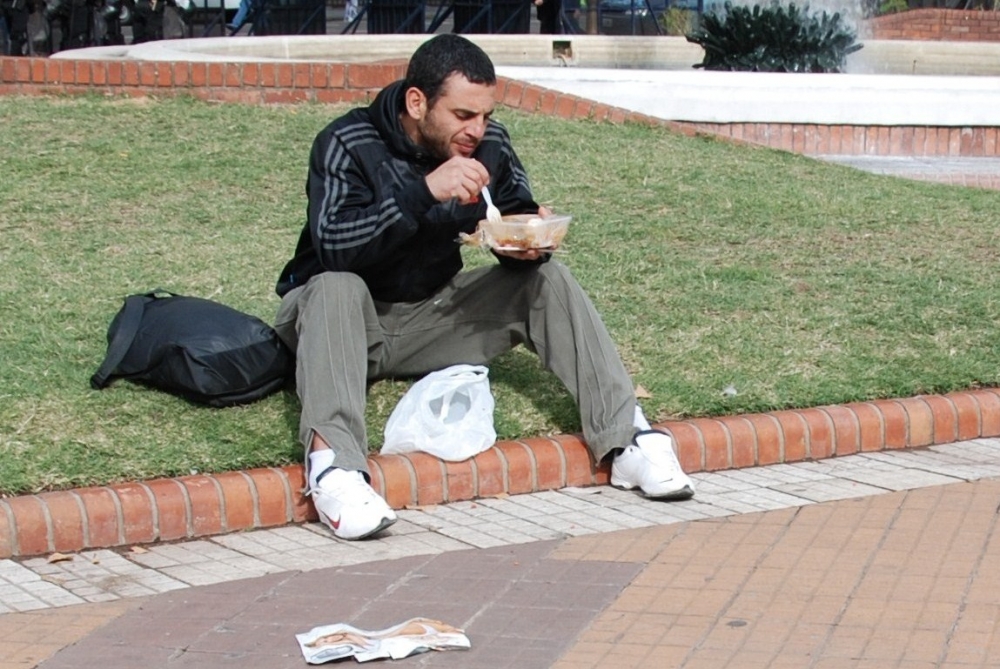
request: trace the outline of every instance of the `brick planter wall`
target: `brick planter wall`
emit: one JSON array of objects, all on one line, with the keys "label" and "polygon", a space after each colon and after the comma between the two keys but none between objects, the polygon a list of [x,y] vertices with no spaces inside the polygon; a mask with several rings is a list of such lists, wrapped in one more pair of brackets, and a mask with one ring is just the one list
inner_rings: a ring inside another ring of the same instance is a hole
[{"label": "brick planter wall", "polygon": [[826,125],[775,123],[683,123],[684,129],[690,133],[710,134],[742,142],[810,155],[927,156],[950,157],[994,157],[998,155],[999,127],[864,126],[856,125]]},{"label": "brick planter wall", "polygon": [[20,94],[25,95],[96,93],[137,97],[148,96],[190,95],[205,100],[248,103],[355,102],[367,100],[384,86],[405,74],[406,60],[398,60],[375,63],[310,63],[298,62],[224,63],[117,60],[85,60],[0,57],[0,95]]},{"label": "brick planter wall", "polygon": [[[135,97],[148,96],[188,95],[205,100],[242,103],[363,102],[372,99],[377,91],[405,74],[405,61],[373,63],[238,63],[164,62],[0,57],[0,95],[28,95],[98,93]],[[664,126],[687,135],[704,134],[805,154],[839,154],[921,156],[997,156],[998,134],[997,127],[839,126],[779,123],[746,123],[720,124],[662,121],[645,115],[520,82],[500,78],[499,97],[504,105],[533,113],[614,123],[633,122]]]},{"label": "brick planter wall", "polygon": [[866,21],[864,31],[866,38],[884,40],[961,41],[1000,41],[1000,11],[968,10],[957,10],[925,8],[877,17]]}]

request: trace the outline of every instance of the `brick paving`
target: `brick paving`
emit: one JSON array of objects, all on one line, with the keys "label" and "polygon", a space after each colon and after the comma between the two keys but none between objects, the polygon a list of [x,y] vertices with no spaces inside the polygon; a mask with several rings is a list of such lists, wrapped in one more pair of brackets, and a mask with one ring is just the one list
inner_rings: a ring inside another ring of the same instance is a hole
[{"label": "brick paving", "polygon": [[980,439],[923,450],[864,454],[812,462],[694,474],[698,494],[694,500],[671,504],[653,504],[637,494],[608,487],[574,488],[399,510],[400,521],[374,542],[344,542],[333,539],[323,526],[313,523],[222,535],[185,542],[82,551],[54,560],[47,556],[0,560],[0,614],[140,597],[276,573],[348,566],[386,559],[438,554],[473,548],[482,549],[695,521],[884,494],[899,490],[1000,477],[1000,439]]},{"label": "brick paving", "polygon": [[465,628],[473,649],[401,659],[405,666],[504,667],[905,667],[990,667],[1000,661],[1000,603],[996,603],[1000,554],[996,525],[1000,496],[1000,439],[978,439],[925,449],[869,453],[817,461],[696,474],[697,498],[681,503],[655,502],[604,486],[540,492],[402,510],[400,522],[377,539],[359,543],[337,541],[315,522],[134,549],[84,551],[54,563],[42,557],[0,560],[0,605],[12,612],[0,616],[0,669],[84,667],[304,667],[293,636],[318,625],[345,622],[368,628],[386,627],[414,616],[435,617]]},{"label": "brick paving", "polygon": [[612,604],[596,618],[554,666],[559,668],[612,667],[855,668],[1000,667],[1000,535],[997,531],[1000,480],[973,483],[946,485],[785,510],[743,515],[634,532],[588,537],[565,542],[550,557],[581,561],[623,560],[647,565]]},{"label": "brick paving", "polygon": [[85,638],[99,628],[130,610],[139,606],[141,600],[120,600],[98,604],[87,604],[19,613],[0,614],[0,669],[33,669],[41,662],[64,648]]}]

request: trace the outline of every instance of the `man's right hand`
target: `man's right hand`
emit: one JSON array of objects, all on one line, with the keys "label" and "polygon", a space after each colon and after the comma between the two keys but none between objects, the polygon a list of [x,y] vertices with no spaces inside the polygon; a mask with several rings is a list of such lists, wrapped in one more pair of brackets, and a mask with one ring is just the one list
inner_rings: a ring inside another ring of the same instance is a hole
[{"label": "man's right hand", "polygon": [[478,198],[482,188],[489,183],[489,173],[483,165],[475,159],[455,156],[445,162],[425,177],[426,182],[431,192],[440,203],[455,198],[462,204],[467,204],[474,201]]}]

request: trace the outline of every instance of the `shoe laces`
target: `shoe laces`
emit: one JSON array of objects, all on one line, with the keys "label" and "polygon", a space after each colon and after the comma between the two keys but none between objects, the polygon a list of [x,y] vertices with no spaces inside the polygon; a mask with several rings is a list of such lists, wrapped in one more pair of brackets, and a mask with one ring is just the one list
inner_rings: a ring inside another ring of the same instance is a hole
[{"label": "shoe laces", "polygon": [[314,494],[318,493],[340,498],[349,498],[357,502],[368,503],[379,496],[367,482],[362,472],[354,470],[334,470],[320,479],[316,486],[309,493]]},{"label": "shoe laces", "polygon": [[637,441],[633,446],[648,460],[655,465],[666,468],[672,475],[683,474],[682,469],[674,451],[672,439],[668,435],[661,433],[659,437],[652,435],[655,439],[644,439],[642,445]]}]

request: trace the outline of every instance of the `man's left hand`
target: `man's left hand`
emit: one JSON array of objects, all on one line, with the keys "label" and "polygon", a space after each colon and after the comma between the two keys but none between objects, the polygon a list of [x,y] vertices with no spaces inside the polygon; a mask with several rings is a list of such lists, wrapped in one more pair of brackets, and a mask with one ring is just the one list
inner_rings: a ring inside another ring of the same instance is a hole
[{"label": "man's left hand", "polygon": [[539,258],[554,249],[549,249],[541,250],[537,249],[519,250],[511,250],[493,249],[495,254],[520,260],[535,260]]}]

